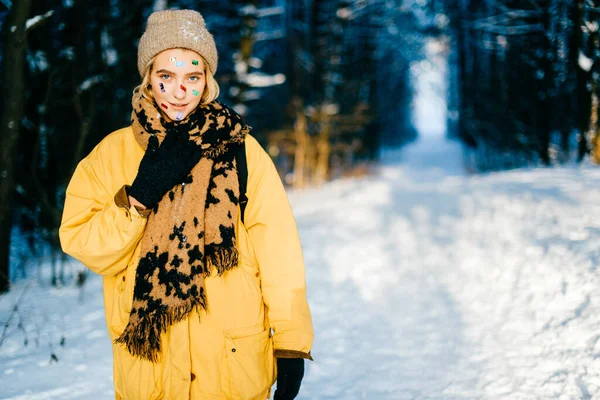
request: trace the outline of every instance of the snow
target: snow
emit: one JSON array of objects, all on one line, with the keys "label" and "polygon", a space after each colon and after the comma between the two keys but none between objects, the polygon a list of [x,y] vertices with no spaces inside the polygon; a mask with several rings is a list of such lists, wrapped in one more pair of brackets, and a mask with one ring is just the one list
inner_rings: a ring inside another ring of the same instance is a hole
[{"label": "snow", "polygon": [[351,15],[352,14],[350,9],[345,7],[337,10],[336,14],[338,18],[343,19],[349,19]]},{"label": "snow", "polygon": [[239,103],[240,104],[235,104],[231,107],[239,114],[243,116],[248,114],[248,107],[243,104]]},{"label": "snow", "polygon": [[104,77],[101,75],[93,75],[82,82],[79,86],[78,91],[81,92],[88,90],[95,85],[104,81]]},{"label": "snow", "polygon": [[593,65],[593,60],[588,57],[581,51],[579,53],[578,60],[578,64],[583,71],[589,72],[591,69]]},{"label": "snow", "polygon": [[112,45],[112,39],[106,28],[101,31],[101,40],[102,54],[107,66],[113,66],[117,64],[119,57],[116,49]]},{"label": "snow", "polygon": [[75,59],[75,55],[74,48],[71,46],[67,46],[62,48],[61,49],[59,52],[59,56],[62,57],[66,58],[68,60],[73,60]]},{"label": "snow", "polygon": [[261,68],[263,64],[263,62],[260,58],[254,57],[250,57],[247,62],[248,66],[255,68]]},{"label": "snow", "polygon": [[256,7],[257,6],[252,5],[251,3],[240,8],[238,12],[240,16],[243,16],[256,15],[258,11]]},{"label": "snow", "polygon": [[41,72],[47,70],[49,66],[46,54],[43,50],[36,50],[32,53],[28,53],[27,56],[28,61],[31,67]]},{"label": "snow", "polygon": [[166,10],[168,6],[168,1],[166,0],[154,0],[153,8],[153,12],[159,11]]},{"label": "snow", "polygon": [[187,39],[193,38],[194,41],[203,41],[207,40],[207,35],[208,31],[206,29],[202,29],[198,30],[197,27],[194,27],[192,21],[186,21],[180,25],[179,30],[181,37]]},{"label": "snow", "polygon": [[259,72],[253,72],[246,75],[246,82],[252,87],[268,87],[283,84],[286,80],[285,75],[280,73],[272,75],[267,74]]},{"label": "snow", "polygon": [[234,63],[234,69],[237,75],[241,77],[244,76],[247,72],[248,68],[248,64],[242,60],[241,55],[238,51],[233,55]]},{"label": "snow", "polygon": [[597,32],[599,27],[598,22],[594,21],[585,21],[586,29],[587,27],[588,32],[592,33]]},{"label": "snow", "polygon": [[54,14],[54,10],[50,10],[44,14],[36,16],[27,20],[25,25],[26,29],[27,30],[31,28],[31,27]]},{"label": "snow", "polygon": [[257,10],[257,15],[259,18],[285,14],[285,8],[282,6],[273,6],[271,7],[267,7],[261,8]]}]

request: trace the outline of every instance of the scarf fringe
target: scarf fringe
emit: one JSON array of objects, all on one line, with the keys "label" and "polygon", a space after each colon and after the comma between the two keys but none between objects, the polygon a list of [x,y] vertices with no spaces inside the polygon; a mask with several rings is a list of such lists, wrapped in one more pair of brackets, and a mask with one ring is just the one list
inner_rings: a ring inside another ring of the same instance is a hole
[{"label": "scarf fringe", "polygon": [[201,297],[192,299],[187,303],[170,308],[167,310],[158,310],[144,317],[135,325],[129,322],[124,331],[118,338],[114,340],[114,343],[124,345],[131,354],[154,363],[158,362],[161,351],[161,334],[166,332],[170,326],[185,319],[197,306],[206,309],[206,297]]},{"label": "scarf fringe", "polygon": [[211,247],[210,251],[206,251],[205,261],[208,267],[205,270],[205,277],[210,276],[210,272],[213,268],[217,270],[218,276],[222,276],[227,271],[234,269],[239,264],[239,253],[237,247],[229,248],[222,247],[219,245],[208,245]]}]

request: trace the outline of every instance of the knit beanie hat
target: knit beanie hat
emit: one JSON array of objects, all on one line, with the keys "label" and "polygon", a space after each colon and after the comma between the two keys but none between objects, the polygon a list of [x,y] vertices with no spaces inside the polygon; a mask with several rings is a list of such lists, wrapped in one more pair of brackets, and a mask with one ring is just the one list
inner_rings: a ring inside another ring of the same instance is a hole
[{"label": "knit beanie hat", "polygon": [[152,13],[148,19],[146,30],[140,39],[138,47],[138,67],[139,73],[143,77],[146,65],[151,59],[162,51],[174,48],[183,48],[195,51],[205,59],[213,76],[216,72],[218,63],[218,56],[214,38],[208,31],[204,20],[201,14],[192,10],[166,10]]}]

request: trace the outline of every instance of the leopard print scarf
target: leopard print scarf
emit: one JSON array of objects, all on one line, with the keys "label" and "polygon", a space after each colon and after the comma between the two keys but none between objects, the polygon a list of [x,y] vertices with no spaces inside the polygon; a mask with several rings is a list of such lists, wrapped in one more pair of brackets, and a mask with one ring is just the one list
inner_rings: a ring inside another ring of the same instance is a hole
[{"label": "leopard print scarf", "polygon": [[215,271],[219,275],[237,266],[238,256],[234,227],[238,216],[239,182],[232,147],[244,144],[245,138],[250,129],[234,111],[215,101],[205,105],[201,105],[184,120],[170,122],[162,118],[154,102],[147,100],[136,91],[133,98],[132,126],[136,140],[145,149],[150,135],[157,135],[161,143],[166,135],[181,129],[188,130],[190,136],[204,151],[202,157],[184,181],[166,194],[148,216],[147,225],[141,240],[141,258],[137,267],[132,307],[127,326],[116,342],[125,345],[130,353],[157,363],[161,350],[160,336],[172,325],[185,319],[197,306],[207,310],[207,301],[204,279]]}]

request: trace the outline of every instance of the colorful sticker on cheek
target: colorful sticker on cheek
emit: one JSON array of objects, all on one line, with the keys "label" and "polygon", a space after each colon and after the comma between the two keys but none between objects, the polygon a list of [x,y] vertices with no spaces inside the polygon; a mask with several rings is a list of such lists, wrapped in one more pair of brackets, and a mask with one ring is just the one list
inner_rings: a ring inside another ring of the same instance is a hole
[{"label": "colorful sticker on cheek", "polygon": [[198,60],[192,60],[192,64],[196,66],[200,65],[199,64]]},{"label": "colorful sticker on cheek", "polygon": [[176,120],[180,120],[182,119],[183,113],[181,112],[179,112],[176,117],[178,119]]},{"label": "colorful sticker on cheek", "polygon": [[180,85],[180,88],[185,92],[187,92],[186,86],[185,88],[183,85]]},{"label": "colorful sticker on cheek", "polygon": [[161,103],[161,106],[166,109],[168,109],[168,106],[163,103]]},{"label": "colorful sticker on cheek", "polygon": [[192,90],[192,94],[196,96],[199,96],[200,93],[196,90]]},{"label": "colorful sticker on cheek", "polygon": [[159,85],[162,93],[163,92],[164,94],[165,90],[163,83],[159,83]]},{"label": "colorful sticker on cheek", "polygon": [[184,62],[183,61],[179,61],[177,62],[176,63],[176,67],[182,67],[184,66]]}]

